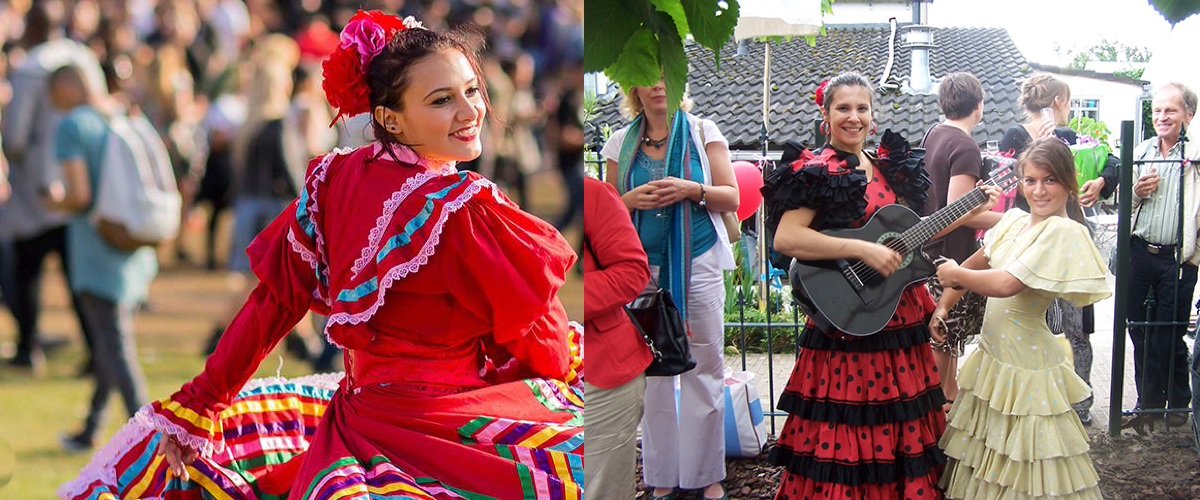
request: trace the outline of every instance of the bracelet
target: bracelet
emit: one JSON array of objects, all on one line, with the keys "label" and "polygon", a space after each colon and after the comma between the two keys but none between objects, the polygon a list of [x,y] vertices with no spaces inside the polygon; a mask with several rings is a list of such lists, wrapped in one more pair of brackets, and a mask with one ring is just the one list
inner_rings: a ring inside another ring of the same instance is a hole
[{"label": "bracelet", "polygon": [[706,198],[706,190],[703,184],[699,182],[701,191],[700,198],[697,204],[701,207],[706,207],[707,203]]}]

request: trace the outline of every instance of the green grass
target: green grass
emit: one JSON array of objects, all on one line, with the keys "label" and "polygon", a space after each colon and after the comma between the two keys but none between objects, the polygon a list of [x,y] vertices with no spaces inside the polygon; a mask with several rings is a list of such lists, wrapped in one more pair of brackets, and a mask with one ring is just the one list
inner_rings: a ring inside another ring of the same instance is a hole
[{"label": "green grass", "polygon": [[[49,373],[40,380],[6,367],[0,369],[0,438],[8,444],[15,453],[15,467],[12,458],[0,457],[0,483],[8,471],[13,475],[7,485],[0,485],[0,499],[38,500],[55,498],[54,491],[58,485],[73,478],[88,461],[91,453],[68,453],[59,443],[60,433],[77,431],[82,423],[93,386],[90,378],[77,378],[73,373],[81,358],[81,348],[73,347],[52,357]],[[140,355],[147,383],[148,398],[152,400],[169,395],[203,368],[203,359],[198,354],[197,342],[187,342],[185,347],[141,348]],[[98,438],[97,449],[123,425],[128,416],[118,394],[113,393],[103,429]],[[308,366],[293,358],[284,356],[280,375],[296,376],[308,373]],[[274,376],[281,361],[280,356],[274,354],[265,359],[255,377]],[[4,453],[4,446],[0,444],[0,453]]]}]

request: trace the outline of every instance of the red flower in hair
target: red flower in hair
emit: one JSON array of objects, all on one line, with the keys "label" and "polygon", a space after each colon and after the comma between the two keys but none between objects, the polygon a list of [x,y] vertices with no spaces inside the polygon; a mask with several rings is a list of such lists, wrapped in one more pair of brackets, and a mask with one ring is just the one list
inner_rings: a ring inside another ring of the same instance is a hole
[{"label": "red flower in hair", "polygon": [[823,107],[824,105],[824,91],[831,80],[826,80],[821,83],[815,93],[815,101],[818,106]]},{"label": "red flower in hair", "polygon": [[387,44],[399,30],[424,27],[411,16],[402,20],[398,17],[378,10],[364,11],[360,9],[349,21],[339,36],[339,46],[323,63],[323,88],[330,104],[339,110],[334,122],[342,115],[349,116],[370,111],[369,90],[366,81],[367,68],[374,57],[381,53]]},{"label": "red flower in hair", "polygon": [[338,109],[338,114],[334,118],[334,122],[341,115],[352,116],[370,110],[369,91],[365,78],[365,73],[360,63],[360,56],[352,49],[339,48],[322,63],[324,79],[322,85],[323,89],[330,104]]}]

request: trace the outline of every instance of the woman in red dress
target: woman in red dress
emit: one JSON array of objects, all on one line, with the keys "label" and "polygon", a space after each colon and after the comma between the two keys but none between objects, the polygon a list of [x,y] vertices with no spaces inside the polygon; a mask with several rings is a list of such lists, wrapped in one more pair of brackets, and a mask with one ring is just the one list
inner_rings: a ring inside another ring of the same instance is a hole
[{"label": "woman in red dress", "polygon": [[[773,462],[786,468],[776,499],[782,500],[821,499],[851,500],[932,499],[942,496],[936,487],[938,470],[946,459],[936,444],[945,427],[944,399],[930,348],[928,322],[935,305],[922,282],[905,289],[896,312],[882,332],[866,337],[853,337],[834,329],[823,331],[810,319],[799,339],[800,357],[777,408],[790,413],[771,454]],[[887,277],[902,264],[902,256],[884,245],[823,235],[818,230],[863,226],[880,207],[897,202],[921,208],[930,182],[923,166],[923,150],[911,150],[905,139],[885,130],[876,154],[862,150],[868,134],[873,133],[871,84],[863,76],[851,72],[829,80],[817,97],[823,116],[822,130],[829,142],[816,151],[804,150],[797,159],[769,174],[764,187],[768,227],[773,233],[776,251],[803,260],[858,259]],[[994,206],[998,193],[991,189],[992,198],[976,211]]]},{"label": "woman in red dress", "polygon": [[[67,499],[188,498],[256,499],[417,498],[573,499],[582,497],[582,392],[579,382],[578,327],[570,326],[556,294],[576,256],[554,227],[521,211],[485,177],[455,170],[455,162],[477,158],[487,99],[474,51],[456,36],[423,29],[417,22],[373,11],[356,14],[341,34],[341,47],[325,64],[325,94],[343,115],[372,112],[377,143],[325,155],[311,161],[302,193],[247,249],[260,283],[226,331],[204,371],[179,391],[142,409],[73,481],[62,486],[58,494]],[[309,309],[328,316],[327,339],[346,349],[346,374],[248,381],[266,354]]]}]

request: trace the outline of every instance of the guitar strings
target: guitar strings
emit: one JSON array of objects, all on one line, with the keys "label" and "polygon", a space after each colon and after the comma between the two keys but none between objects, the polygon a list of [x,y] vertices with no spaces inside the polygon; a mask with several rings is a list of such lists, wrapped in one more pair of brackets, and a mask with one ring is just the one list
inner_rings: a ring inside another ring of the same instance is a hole
[{"label": "guitar strings", "polygon": [[[859,260],[850,266],[850,270],[858,277],[861,283],[878,275],[878,271]],[[889,241],[885,246],[903,255],[911,251],[906,243],[904,234],[899,238]],[[1011,179],[1013,171],[1008,169],[984,183],[985,185],[996,186],[1002,183],[1007,184]],[[956,220],[969,211],[949,217],[949,212],[940,218],[927,218],[905,231],[905,235],[911,230],[921,224],[931,220],[950,223]],[[983,193],[978,187],[956,200],[955,204],[968,198],[976,198]],[[977,206],[980,200],[977,200],[971,203]]]}]

